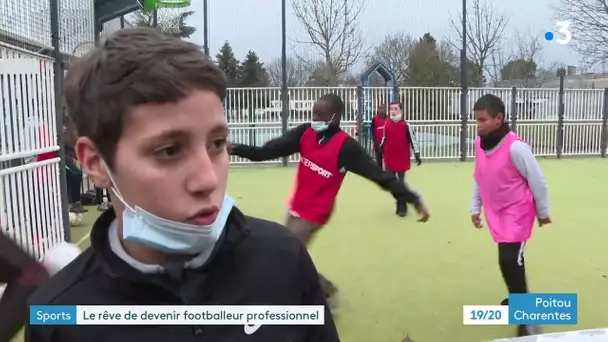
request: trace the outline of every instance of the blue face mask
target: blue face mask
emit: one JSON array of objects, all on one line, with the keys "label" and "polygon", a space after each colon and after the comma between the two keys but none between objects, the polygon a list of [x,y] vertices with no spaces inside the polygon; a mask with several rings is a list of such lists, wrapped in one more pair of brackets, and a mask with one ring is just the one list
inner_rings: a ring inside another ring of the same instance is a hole
[{"label": "blue face mask", "polygon": [[311,128],[317,132],[321,132],[327,130],[329,127],[328,123],[321,121],[312,121],[311,124]]},{"label": "blue face mask", "polygon": [[329,127],[329,126],[335,115],[335,113],[328,122],[320,121],[311,121],[311,128],[317,132],[319,132],[326,131]]},{"label": "blue face mask", "polygon": [[234,205],[234,200],[225,194],[224,202],[215,222],[207,226],[198,226],[164,219],[150,213],[139,207],[131,208],[126,208],[123,214],[123,236],[125,241],[134,242],[165,253],[172,254],[199,254],[205,251],[212,250],[224,229],[230,213]]},{"label": "blue face mask", "polygon": [[227,221],[235,202],[230,196],[225,195],[220,211],[214,223],[207,226],[201,226],[163,219],[139,207],[132,207],[127,204],[116,187],[111,189],[118,199],[126,206],[123,213],[122,232],[124,240],[140,244],[155,250],[170,254],[184,254],[195,255],[213,249],[225,227]]}]

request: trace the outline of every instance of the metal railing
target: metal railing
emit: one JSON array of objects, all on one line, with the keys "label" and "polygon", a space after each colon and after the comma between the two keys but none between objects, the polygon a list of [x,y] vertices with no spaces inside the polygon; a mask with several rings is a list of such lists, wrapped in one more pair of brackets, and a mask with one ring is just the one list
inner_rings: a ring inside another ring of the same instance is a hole
[{"label": "metal railing", "polygon": [[[27,252],[36,257],[41,257],[46,250],[64,240],[63,219],[61,208],[61,200],[58,152],[60,148],[56,138],[57,134],[53,69],[53,60],[44,56],[0,44],[0,229],[6,234],[25,248]],[[47,154],[46,160],[36,161],[36,156]]]},{"label": "metal railing", "polygon": [[[337,93],[345,102],[345,112],[342,118],[342,128],[357,138],[368,149],[371,145],[368,131],[369,123],[379,105],[390,103],[394,93],[403,104],[406,120],[415,128],[421,147],[422,156],[426,159],[459,159],[462,155],[461,141],[465,141],[466,159],[474,156],[475,121],[472,110],[463,117],[460,112],[460,88],[437,88],[343,87],[323,88],[289,88],[289,109],[283,111],[279,88],[238,88],[229,90],[225,105],[226,117],[231,129],[230,138],[232,142],[259,145],[282,134],[282,120],[286,120],[288,128],[310,121],[312,117],[312,106],[317,98],[326,93]],[[606,149],[606,124],[608,91],[591,89],[529,89],[507,88],[470,88],[467,95],[467,108],[472,108],[476,100],[484,94],[490,93],[501,97],[506,105],[507,117],[513,129],[534,148],[536,155],[544,156],[595,155],[604,157]],[[250,161],[236,157],[231,157],[231,164],[246,164]],[[289,162],[296,162],[299,156],[291,156]]]},{"label": "metal railing", "polygon": [[[229,88],[225,103],[225,113],[230,129],[230,142],[261,146],[269,140],[282,134],[282,120],[286,120],[288,129],[312,120],[312,106],[319,97],[327,93],[335,93],[345,101],[345,112],[341,122],[342,129],[358,139],[371,154],[371,143],[368,130],[370,121],[379,105],[390,103],[394,92],[404,105],[405,117],[415,129],[423,158],[427,160],[456,160],[462,157],[461,141],[465,141],[466,159],[474,158],[474,142],[476,131],[473,111],[463,118],[460,112],[460,88],[405,88],[395,89],[388,87],[299,87],[289,89],[289,109],[283,112],[280,90],[277,86],[265,88]],[[532,146],[536,155],[545,157],[580,156],[605,156],[606,151],[608,104],[608,90],[582,89],[560,89],[472,88],[468,91],[467,108],[472,108],[476,100],[484,94],[494,94],[502,98],[506,105],[507,117],[513,130]],[[253,165],[258,164],[242,158],[230,156],[231,165]],[[298,154],[288,157],[287,163],[293,163],[299,160]],[[83,188],[87,190],[93,189],[93,184],[86,179]],[[261,163],[278,165],[282,160],[278,159]]]}]

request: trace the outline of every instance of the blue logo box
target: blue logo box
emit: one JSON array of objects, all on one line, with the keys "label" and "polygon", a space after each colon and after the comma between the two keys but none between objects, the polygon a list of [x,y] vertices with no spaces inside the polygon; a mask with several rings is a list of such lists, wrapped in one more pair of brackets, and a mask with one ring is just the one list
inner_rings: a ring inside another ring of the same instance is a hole
[{"label": "blue logo box", "polygon": [[30,325],[76,325],[77,321],[77,311],[76,306],[47,305],[43,306],[32,305],[34,306],[30,306]]},{"label": "blue logo box", "polygon": [[578,321],[578,307],[577,294],[573,293],[531,293],[527,294],[509,294],[509,324],[544,325],[576,325]]}]

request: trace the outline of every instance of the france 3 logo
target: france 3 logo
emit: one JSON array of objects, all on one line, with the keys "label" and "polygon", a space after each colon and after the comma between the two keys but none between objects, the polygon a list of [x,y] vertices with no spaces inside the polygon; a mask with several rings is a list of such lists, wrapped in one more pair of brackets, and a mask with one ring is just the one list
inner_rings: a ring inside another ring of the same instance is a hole
[{"label": "france 3 logo", "polygon": [[570,21],[558,21],[556,24],[556,29],[557,29],[555,33],[550,31],[546,32],[544,36],[547,41],[553,41],[553,40],[557,43],[561,45],[565,45],[569,43],[572,38],[572,34],[570,30]]}]

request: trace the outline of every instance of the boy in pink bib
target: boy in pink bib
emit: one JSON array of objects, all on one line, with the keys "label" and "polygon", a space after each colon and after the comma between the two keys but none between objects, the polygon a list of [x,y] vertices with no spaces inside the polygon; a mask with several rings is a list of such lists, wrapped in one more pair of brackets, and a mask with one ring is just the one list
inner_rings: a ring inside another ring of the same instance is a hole
[{"label": "boy in pink bib", "polygon": [[[549,200],[546,180],[530,147],[515,134],[504,120],[505,106],[500,98],[489,94],[481,97],[474,105],[474,109],[479,137],[475,141],[475,164],[473,193],[471,203],[471,221],[476,228],[482,228],[480,215],[482,208],[492,237],[498,245],[499,265],[509,293],[528,293],[523,253],[525,244],[531,236],[536,217],[540,226],[551,223],[549,208]],[[518,326],[518,336],[525,336],[538,333],[536,326]],[[508,306],[508,297],[500,304]]]}]

